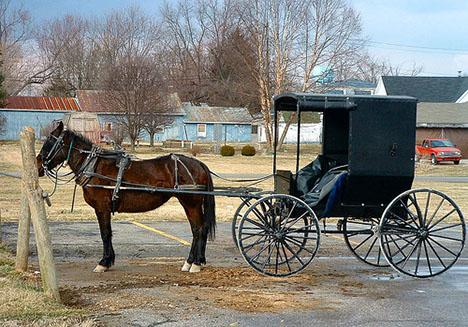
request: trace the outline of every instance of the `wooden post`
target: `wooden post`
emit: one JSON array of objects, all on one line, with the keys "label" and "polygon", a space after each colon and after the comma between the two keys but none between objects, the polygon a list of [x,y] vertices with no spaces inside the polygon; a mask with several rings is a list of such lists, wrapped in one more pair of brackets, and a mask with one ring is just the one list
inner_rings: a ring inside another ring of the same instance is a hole
[{"label": "wooden post", "polygon": [[52,251],[49,229],[46,218],[46,214],[43,196],[43,192],[39,185],[38,178],[38,171],[36,162],[34,144],[35,140],[34,129],[30,127],[25,127],[24,131],[20,132],[21,149],[23,166],[23,180],[28,198],[35,235],[43,286],[46,296],[58,302],[60,301],[60,297],[58,287],[55,264]]},{"label": "wooden post", "polygon": [[20,272],[24,272],[28,269],[29,247],[30,232],[31,216],[30,209],[25,186],[25,182],[23,180],[22,187],[20,206],[20,216],[18,226],[17,246],[16,257],[16,271]]}]

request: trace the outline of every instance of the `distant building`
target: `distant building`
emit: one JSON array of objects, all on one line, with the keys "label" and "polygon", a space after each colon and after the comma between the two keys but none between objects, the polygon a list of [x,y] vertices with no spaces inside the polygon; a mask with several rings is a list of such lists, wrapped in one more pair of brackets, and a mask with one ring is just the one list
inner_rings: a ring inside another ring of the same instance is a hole
[{"label": "distant building", "polygon": [[237,107],[211,107],[205,104],[198,106],[188,103],[184,103],[184,107],[185,115],[183,119],[184,129],[184,140],[215,142],[219,143],[224,142],[252,142],[252,123],[253,119],[247,108]]},{"label": "distant building", "polygon": [[377,85],[375,95],[386,95],[411,96],[417,98],[419,102],[458,103],[468,102],[468,77],[430,77],[408,76],[381,76]]},{"label": "distant building", "polygon": [[48,133],[47,127],[55,120],[60,120],[68,113],[82,111],[76,99],[72,98],[58,97],[40,97],[18,96],[10,96],[7,101],[8,103],[5,108],[0,108],[0,112],[7,118],[6,132],[0,136],[0,140],[15,140],[19,138],[19,132],[26,126],[34,127],[37,138]]}]

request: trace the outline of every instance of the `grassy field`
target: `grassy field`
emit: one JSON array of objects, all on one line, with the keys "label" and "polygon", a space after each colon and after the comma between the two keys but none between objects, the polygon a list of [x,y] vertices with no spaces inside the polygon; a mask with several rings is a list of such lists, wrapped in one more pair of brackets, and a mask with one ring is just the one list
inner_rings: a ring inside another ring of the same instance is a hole
[{"label": "grassy field", "polygon": [[[273,158],[271,154],[262,153],[252,157],[241,156],[239,150],[234,157],[223,157],[216,154],[208,153],[210,145],[203,145],[204,151],[196,157],[207,164],[211,170],[219,174],[271,174]],[[49,221],[78,221],[95,220],[94,210],[83,201],[81,188],[77,188],[74,210],[71,213],[71,207],[74,183],[58,186],[55,195],[51,198],[52,206],[47,208]],[[20,180],[0,175],[0,208],[3,221],[17,221],[19,214]],[[112,219],[117,220],[138,220],[145,221],[149,220],[162,221],[186,219],[182,208],[175,199],[171,199],[167,204],[151,212],[132,214],[116,214]],[[416,181],[412,187],[425,187],[437,189],[447,194],[454,199],[464,212],[468,212],[468,184],[462,183],[437,183]],[[15,172],[21,172],[21,158],[18,142],[1,142],[0,147],[0,171]],[[434,166],[427,162],[417,163],[416,170],[416,176],[466,176],[468,167],[462,165],[447,164]],[[230,221],[240,202],[238,198],[216,197],[216,204],[217,208],[216,212],[218,221]],[[287,169],[295,171],[295,146],[290,146],[278,155],[278,169]],[[147,146],[143,146],[137,149],[136,155],[143,158],[147,158],[174,152],[178,149],[163,149],[159,147],[151,148]],[[301,167],[313,160],[320,151],[320,147],[316,145],[306,145],[304,149],[300,162]],[[52,182],[46,178],[41,178],[40,182],[43,189],[51,193],[54,188]],[[273,190],[273,180],[271,179],[256,185],[265,190]],[[215,186],[231,186],[244,184],[226,182],[215,178]],[[36,152],[40,149],[42,143],[36,143]]]}]

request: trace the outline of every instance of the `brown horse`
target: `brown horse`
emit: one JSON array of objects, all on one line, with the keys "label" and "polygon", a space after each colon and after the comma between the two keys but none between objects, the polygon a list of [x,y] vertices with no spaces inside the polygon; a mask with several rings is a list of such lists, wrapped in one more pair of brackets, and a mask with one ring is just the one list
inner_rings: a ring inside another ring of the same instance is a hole
[{"label": "brown horse", "polygon": [[207,166],[198,160],[181,155],[174,156],[168,155],[146,160],[130,160],[123,171],[121,188],[118,192],[118,201],[115,201],[115,193],[114,188],[119,174],[118,157],[121,153],[101,149],[81,135],[69,130],[65,130],[61,121],[57,128],[53,131],[45,142],[37,158],[37,163],[40,176],[67,162],[76,179],[83,187],[84,201],[94,208],[98,220],[103,244],[103,257],[93,271],[98,272],[103,272],[109,269],[114,263],[115,255],[112,243],[111,212],[145,212],[159,207],[165,203],[172,197],[176,197],[184,209],[191,226],[193,237],[190,253],[182,269],[184,271],[199,272],[201,265],[206,263],[205,252],[208,237],[213,238],[215,231],[215,207],[214,196],[210,194],[159,192],[140,191],[124,185],[158,187],[166,189],[174,189],[182,185],[192,185],[203,186],[205,191],[213,191],[213,184],[210,172]]}]

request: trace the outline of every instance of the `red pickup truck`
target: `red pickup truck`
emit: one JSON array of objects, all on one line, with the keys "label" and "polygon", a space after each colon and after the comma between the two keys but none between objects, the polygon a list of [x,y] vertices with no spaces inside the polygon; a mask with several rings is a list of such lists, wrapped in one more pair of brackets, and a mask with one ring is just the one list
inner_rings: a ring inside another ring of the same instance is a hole
[{"label": "red pickup truck", "polygon": [[451,141],[447,139],[425,139],[421,145],[416,145],[416,161],[418,161],[422,158],[426,159],[430,159],[432,164],[436,164],[442,161],[453,161],[456,165],[460,163],[461,157],[461,151],[453,145]]}]

